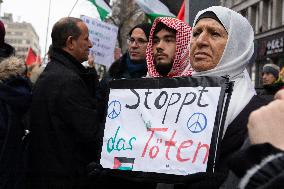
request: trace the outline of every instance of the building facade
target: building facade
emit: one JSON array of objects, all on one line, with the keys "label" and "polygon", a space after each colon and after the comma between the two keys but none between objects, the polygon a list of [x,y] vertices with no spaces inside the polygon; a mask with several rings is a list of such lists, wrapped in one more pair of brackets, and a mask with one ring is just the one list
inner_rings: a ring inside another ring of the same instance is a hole
[{"label": "building facade", "polygon": [[28,52],[29,47],[31,47],[37,55],[40,55],[40,53],[39,38],[33,27],[30,23],[24,22],[14,22],[13,19],[12,14],[8,13],[4,13],[4,16],[0,19],[4,22],[6,30],[5,42],[10,44],[11,45],[15,48],[16,56],[25,59],[26,56]]},{"label": "building facade", "polygon": [[276,64],[282,68],[284,67],[284,48],[283,44],[284,36],[284,0],[221,0],[221,5],[232,9],[240,13],[247,18],[253,27],[255,34],[255,59],[254,63],[250,65],[248,69],[251,75],[253,80],[256,87],[262,87],[261,76],[262,72],[262,68],[265,63],[272,63]]}]

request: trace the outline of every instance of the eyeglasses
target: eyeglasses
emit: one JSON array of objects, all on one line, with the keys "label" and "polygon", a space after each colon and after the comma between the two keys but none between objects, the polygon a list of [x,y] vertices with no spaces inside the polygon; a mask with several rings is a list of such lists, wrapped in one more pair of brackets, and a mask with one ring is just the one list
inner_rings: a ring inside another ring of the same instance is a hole
[{"label": "eyeglasses", "polygon": [[148,41],[141,38],[136,39],[132,37],[128,37],[127,39],[127,43],[130,45],[133,45],[135,41],[136,45],[141,46],[146,44],[147,42],[148,44]]}]

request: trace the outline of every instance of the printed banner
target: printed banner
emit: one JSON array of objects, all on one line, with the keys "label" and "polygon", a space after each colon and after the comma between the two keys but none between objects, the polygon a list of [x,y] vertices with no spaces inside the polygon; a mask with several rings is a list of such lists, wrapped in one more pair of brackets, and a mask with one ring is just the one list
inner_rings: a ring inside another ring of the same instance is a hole
[{"label": "printed banner", "polygon": [[94,18],[92,18],[85,16],[81,16],[81,19],[85,22],[88,27],[89,31],[89,37],[92,42],[93,46],[90,50],[90,53],[93,54],[96,63],[104,65],[108,67],[114,62],[114,54],[115,44],[117,39],[117,35],[118,29],[116,26],[106,23]]},{"label": "printed banner", "polygon": [[100,163],[105,168],[135,171],[161,173],[179,175],[186,175],[208,171],[208,162],[210,158],[214,161],[214,158],[216,150],[209,150],[213,145],[216,149],[218,134],[215,133],[220,131],[220,110],[222,106],[224,95],[223,85],[210,82],[200,82],[193,78],[183,78],[167,79],[162,78],[158,79],[148,79],[126,80],[114,81],[114,87],[111,87],[109,97],[108,108],[104,133],[103,144]]}]

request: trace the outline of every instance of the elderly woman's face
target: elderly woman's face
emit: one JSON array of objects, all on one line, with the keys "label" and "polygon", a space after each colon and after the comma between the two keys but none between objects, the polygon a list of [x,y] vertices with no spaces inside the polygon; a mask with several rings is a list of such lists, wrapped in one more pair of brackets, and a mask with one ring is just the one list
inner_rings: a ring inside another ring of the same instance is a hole
[{"label": "elderly woman's face", "polygon": [[195,27],[193,29],[193,35],[191,39],[190,48],[190,59],[192,67],[197,72],[210,70],[216,67],[219,62],[221,58],[228,39],[228,35],[226,31],[222,25],[217,21],[213,19],[209,18],[204,18],[199,20]]}]

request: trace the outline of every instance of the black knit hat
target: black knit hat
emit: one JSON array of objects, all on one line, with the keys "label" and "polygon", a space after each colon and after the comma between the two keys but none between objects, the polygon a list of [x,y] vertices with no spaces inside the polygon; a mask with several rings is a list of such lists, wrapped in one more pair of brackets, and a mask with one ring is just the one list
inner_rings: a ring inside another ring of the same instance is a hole
[{"label": "black knit hat", "polygon": [[274,64],[268,63],[270,64],[266,64],[263,66],[263,70],[262,73],[270,73],[277,79],[278,79],[280,70],[280,67]]},{"label": "black knit hat", "polygon": [[149,40],[149,37],[152,25],[148,23],[141,23],[143,24],[139,24],[135,26],[130,30],[129,35],[130,37],[134,29],[139,28],[143,30],[148,40]]}]

